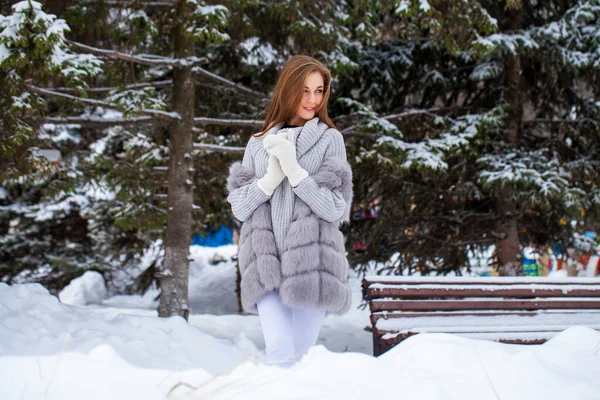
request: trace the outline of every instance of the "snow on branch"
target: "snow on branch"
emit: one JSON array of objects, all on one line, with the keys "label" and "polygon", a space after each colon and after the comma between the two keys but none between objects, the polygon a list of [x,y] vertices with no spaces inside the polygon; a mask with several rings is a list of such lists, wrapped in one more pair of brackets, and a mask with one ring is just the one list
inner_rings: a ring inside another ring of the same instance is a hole
[{"label": "snow on branch", "polygon": [[596,0],[579,2],[567,11],[561,19],[542,26],[533,28],[532,33],[540,43],[544,43],[548,53],[550,54],[564,65],[575,69],[600,68],[600,40],[600,26],[597,22],[600,18],[600,3]]},{"label": "snow on branch", "polygon": [[548,205],[550,199],[559,199],[568,208],[574,206],[580,209],[586,193],[579,188],[571,187],[572,178],[570,173],[561,164],[555,155],[547,155],[547,150],[542,149],[531,151],[517,149],[506,147],[500,153],[484,155],[477,160],[477,164],[481,166],[482,170],[479,175],[479,181],[484,189],[494,191],[506,185],[510,185],[515,188],[512,195],[519,197],[522,202],[532,205]]},{"label": "snow on branch", "polygon": [[[139,89],[147,87],[162,88],[167,88],[172,86],[172,80],[162,80],[164,81],[148,82],[132,84],[124,86],[124,89],[127,90]],[[85,91],[89,94],[96,93],[105,93],[113,91],[119,89],[114,87],[98,87],[94,88],[90,88]],[[51,89],[57,92],[71,93],[76,91],[75,89],[64,87],[58,87]]]},{"label": "snow on branch", "polygon": [[100,74],[102,61],[93,55],[72,53],[65,38],[65,32],[71,31],[64,19],[57,19],[55,15],[44,13],[41,3],[34,1],[22,1],[12,5],[13,14],[8,16],[0,15],[0,67],[13,70],[11,79],[21,81],[20,73],[24,65],[36,65],[37,70],[53,75],[58,73],[64,76],[68,86],[75,87],[81,90],[87,88],[86,78]]},{"label": "snow on branch", "polygon": [[113,59],[119,59],[145,65],[158,66],[183,67],[193,66],[197,64],[203,64],[207,62],[207,59],[203,57],[192,57],[181,59],[177,59],[153,55],[141,54],[134,54],[122,53],[117,51],[97,48],[73,41],[66,41],[71,45],[88,52],[100,55]]},{"label": "snow on branch", "polygon": [[[87,115],[80,115],[78,116],[56,117],[47,117],[40,119],[43,122],[63,125],[70,124],[76,124],[88,127],[130,126],[139,126],[152,124],[156,122],[155,118],[148,116],[143,116],[127,118],[105,118]],[[243,127],[260,127],[265,122],[260,120],[246,120],[224,119],[202,117],[198,117],[193,120],[198,125],[236,126]],[[204,133],[203,130],[194,128],[194,131],[198,133]],[[108,103],[103,106],[111,106]]]},{"label": "snow on branch", "polygon": [[433,107],[428,109],[410,109],[401,113],[387,115],[382,118],[389,120],[396,120],[401,119],[407,117],[418,115],[427,115],[436,118],[440,117],[434,113],[445,110],[445,108],[439,107]]},{"label": "snow on branch", "polygon": [[[146,7],[176,7],[177,4],[176,1],[143,1],[141,2],[137,2],[138,5]],[[111,6],[122,7],[129,7],[133,2],[129,0],[103,0],[102,4]],[[98,5],[100,3],[96,0],[78,0],[77,3],[85,5],[88,4],[94,5]]]},{"label": "snow on branch", "polygon": [[193,119],[196,125],[206,125],[229,126],[252,127],[261,127],[265,121],[257,120],[245,120],[227,119],[223,119],[203,117],[198,117]]},{"label": "snow on branch", "polygon": [[45,123],[50,123],[58,125],[76,124],[88,127],[96,127],[100,128],[114,126],[138,126],[152,124],[157,120],[150,116],[143,116],[132,118],[105,118],[86,115],[79,115],[81,116],[61,117],[46,117],[41,120]]},{"label": "snow on branch", "polygon": [[338,99],[338,102],[349,108],[354,109],[353,115],[361,117],[361,122],[344,129],[341,133],[346,134],[354,133],[355,131],[364,132],[380,132],[398,137],[402,137],[402,134],[396,125],[390,122],[387,118],[379,116],[372,108],[353,99],[344,97]]},{"label": "snow on branch", "polygon": [[[575,69],[600,68],[600,43],[597,39],[600,35],[600,27],[597,22],[600,18],[600,4],[597,0],[579,1],[566,11],[560,19],[541,26],[535,26],[530,29],[504,33],[493,34],[486,37],[480,37],[474,42],[477,48],[482,49],[486,53],[501,57],[507,54],[514,54],[526,53],[533,50],[545,53],[548,62],[558,62]],[[487,70],[476,71],[484,77],[497,76],[501,71],[502,65],[489,65]]]},{"label": "snow on branch", "polygon": [[[376,149],[385,152],[386,149],[399,150],[402,155],[401,159],[405,161],[400,166],[405,169],[416,168],[421,168],[433,170],[446,170],[448,166],[444,159],[449,155],[470,147],[470,141],[480,132],[502,125],[502,112],[499,107],[482,114],[468,114],[452,120],[446,119],[451,124],[450,129],[442,133],[436,138],[426,138],[418,142],[407,142],[400,138],[391,136],[383,136],[377,142]],[[434,124],[439,125],[444,123],[443,117],[438,117]],[[372,155],[367,152],[366,156]]]},{"label": "snow on branch", "polygon": [[532,36],[530,31],[518,31],[516,32],[495,34],[485,37],[478,38],[474,43],[476,47],[483,49],[487,52],[497,52],[499,57],[502,57],[508,54],[516,55],[527,50],[537,50],[540,46],[538,42]]},{"label": "snow on branch", "polygon": [[198,150],[202,150],[215,151],[223,153],[243,153],[245,149],[244,147],[238,147],[219,145],[215,144],[201,143],[194,143],[194,148]]},{"label": "snow on branch", "polygon": [[220,5],[208,5],[202,0],[186,0],[186,4],[189,8],[189,15],[184,27],[186,34],[198,40],[215,43],[220,43],[230,39],[229,35],[223,31],[226,27],[228,23],[230,13],[227,7]]},{"label": "snow on branch", "polygon": [[164,111],[167,107],[164,93],[157,93],[155,87],[145,87],[138,90],[113,90],[105,100],[111,104],[117,105],[119,109],[123,111],[126,117],[136,113],[140,110]]}]

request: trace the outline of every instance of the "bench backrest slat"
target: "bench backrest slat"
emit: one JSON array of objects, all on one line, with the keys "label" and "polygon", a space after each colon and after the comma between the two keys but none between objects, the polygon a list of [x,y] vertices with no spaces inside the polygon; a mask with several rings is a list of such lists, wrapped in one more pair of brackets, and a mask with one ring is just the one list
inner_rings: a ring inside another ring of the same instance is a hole
[{"label": "bench backrest slat", "polygon": [[600,277],[581,278],[577,277],[561,278],[539,277],[458,277],[451,278],[445,277],[398,276],[365,276],[362,282],[363,286],[378,283],[388,285],[393,284],[412,285],[432,284],[449,285],[512,285],[516,284],[551,285],[600,285]]},{"label": "bench backrest slat", "polygon": [[455,316],[483,317],[505,315],[528,316],[533,316],[538,315],[538,311],[510,310],[490,310],[488,311],[461,310],[457,311],[408,311],[396,312],[380,311],[371,313],[370,318],[373,327],[379,319],[413,318],[422,317],[457,317]]},{"label": "bench backrest slat", "polygon": [[471,287],[474,285],[455,285],[446,286],[440,285],[424,285],[420,286],[410,285],[395,285],[390,287],[386,287],[382,285],[372,285],[368,287],[367,292],[368,298],[373,299],[387,297],[397,297],[402,298],[417,297],[421,298],[440,297],[511,297],[528,298],[551,297],[596,297],[600,298],[600,286],[596,288],[592,286],[588,287],[561,287],[557,285],[543,285],[543,287],[536,287],[536,285],[517,285],[513,286],[501,285],[496,285],[488,287]]},{"label": "bench backrest slat", "polygon": [[429,311],[460,310],[536,310],[565,309],[600,309],[600,300],[592,299],[572,299],[566,298],[557,300],[551,299],[525,300],[509,299],[503,299],[498,301],[490,300],[459,300],[455,301],[441,300],[374,300],[370,302],[370,309],[372,312],[381,311]]}]

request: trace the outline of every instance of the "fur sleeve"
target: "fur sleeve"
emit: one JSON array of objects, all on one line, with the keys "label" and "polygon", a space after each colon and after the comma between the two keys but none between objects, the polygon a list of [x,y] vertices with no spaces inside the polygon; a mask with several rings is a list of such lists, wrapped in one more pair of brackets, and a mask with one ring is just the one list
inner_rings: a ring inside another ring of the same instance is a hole
[{"label": "fur sleeve", "polygon": [[334,156],[328,156],[322,163],[318,171],[311,176],[313,183],[308,179],[305,185],[310,186],[303,186],[304,182],[297,187],[296,192],[314,211],[326,209],[332,210],[338,207],[336,198],[342,197],[343,201],[343,211],[340,218],[334,221],[338,225],[344,222],[349,222],[351,210],[353,194],[352,173],[351,167],[345,159]]},{"label": "fur sleeve", "polygon": [[325,187],[333,191],[340,191],[347,202],[351,202],[353,193],[352,178],[352,171],[348,162],[338,157],[328,157],[322,164],[318,171],[313,176],[313,178],[318,185]]},{"label": "fur sleeve", "polygon": [[242,221],[246,221],[260,205],[271,198],[261,190],[256,183],[256,178],[254,169],[239,162],[235,162],[230,167],[227,185],[228,194],[227,199],[231,206],[232,211],[235,217]]},{"label": "fur sleeve", "polygon": [[252,182],[255,177],[255,173],[253,169],[246,167],[239,161],[232,164],[229,169],[229,174],[227,182],[227,188],[228,192],[232,192],[234,190],[244,186]]},{"label": "fur sleeve", "polygon": [[350,222],[350,213],[352,210],[352,199],[353,195],[352,188],[352,169],[346,160],[341,158],[332,156],[325,159],[318,170],[312,177],[318,185],[327,188],[332,191],[339,191],[346,202],[346,207],[341,218],[336,221],[337,225],[346,222]]}]

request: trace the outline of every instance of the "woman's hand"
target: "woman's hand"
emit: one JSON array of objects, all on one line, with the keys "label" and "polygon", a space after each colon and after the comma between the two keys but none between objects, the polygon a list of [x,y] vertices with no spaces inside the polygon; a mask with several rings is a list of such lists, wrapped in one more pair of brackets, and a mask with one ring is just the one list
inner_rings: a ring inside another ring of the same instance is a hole
[{"label": "woman's hand", "polygon": [[263,145],[270,156],[274,156],[278,159],[284,174],[285,174],[293,187],[297,186],[301,181],[308,177],[308,172],[298,164],[296,157],[296,149],[293,143],[291,142],[282,135],[268,135],[263,141]]},{"label": "woman's hand", "polygon": [[286,176],[283,171],[281,167],[278,159],[274,156],[270,155],[268,160],[267,169],[267,173],[260,179],[256,182],[258,186],[264,193],[271,196],[277,187],[283,180]]}]

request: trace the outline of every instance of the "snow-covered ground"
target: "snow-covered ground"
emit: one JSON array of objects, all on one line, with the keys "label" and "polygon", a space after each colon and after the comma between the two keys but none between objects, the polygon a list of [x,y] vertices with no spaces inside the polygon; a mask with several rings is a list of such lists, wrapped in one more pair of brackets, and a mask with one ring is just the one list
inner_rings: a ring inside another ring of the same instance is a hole
[{"label": "snow-covered ground", "polygon": [[[378,358],[372,357],[371,335],[363,328],[369,324],[368,311],[354,308],[345,316],[327,316],[318,343],[299,364],[289,369],[258,365],[256,359],[264,345],[257,316],[235,314],[237,305],[234,290],[235,268],[229,260],[236,250],[234,245],[215,249],[193,246],[190,285],[191,316],[189,325],[179,317],[160,319],[156,316],[156,290],[141,296],[117,296],[102,300],[84,291],[97,289],[97,277],[90,275],[75,282],[60,295],[62,303],[38,284],[13,285],[0,284],[0,399],[254,399],[364,399],[379,395],[383,398],[432,399],[528,399],[600,399],[600,332],[582,326],[570,327],[541,346],[508,345],[445,334],[424,334],[413,336]],[[354,306],[360,305],[360,278],[352,276]],[[220,256],[226,261],[214,265],[207,262]],[[63,304],[69,301],[86,306]]]}]

